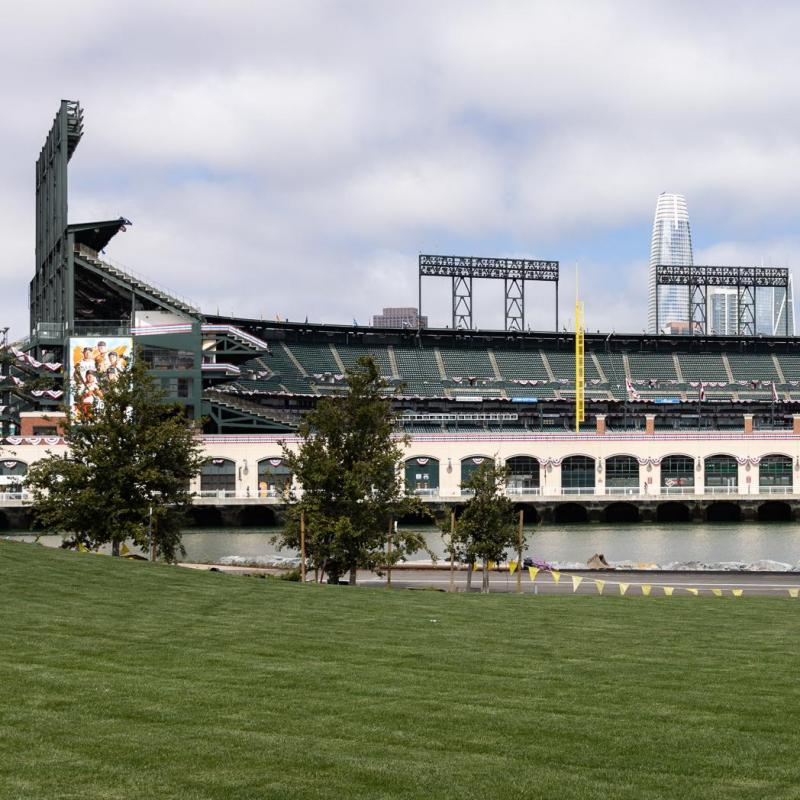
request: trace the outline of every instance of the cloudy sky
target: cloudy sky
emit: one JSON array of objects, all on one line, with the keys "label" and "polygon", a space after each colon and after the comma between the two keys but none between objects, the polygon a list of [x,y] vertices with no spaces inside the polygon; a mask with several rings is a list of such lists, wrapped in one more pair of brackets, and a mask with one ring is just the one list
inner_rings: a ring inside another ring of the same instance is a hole
[{"label": "cloudy sky", "polygon": [[[4,110],[0,136],[0,210],[4,224],[0,324],[20,336],[27,332],[27,288],[34,266],[34,162],[61,98],[80,100],[85,109],[85,135],[70,165],[70,221],[127,217],[135,224],[111,243],[108,256],[195,300],[207,312],[365,324],[384,305],[416,305],[416,254],[509,255],[556,259],[563,265],[562,319],[570,318],[575,266],[579,265],[588,329],[640,331],[646,325],[646,283],[650,231],[657,194],[667,189],[687,196],[697,263],[761,263],[794,267],[800,264],[800,83],[796,33],[800,28],[800,4],[761,2],[487,2],[420,0],[153,2],[120,3],[79,0],[67,4],[30,1],[4,10],[0,73]],[[476,284],[475,324],[502,328],[502,284]],[[449,283],[427,280],[423,304],[434,325],[449,323]],[[552,293],[529,284],[528,321],[533,328],[552,327]]]}]

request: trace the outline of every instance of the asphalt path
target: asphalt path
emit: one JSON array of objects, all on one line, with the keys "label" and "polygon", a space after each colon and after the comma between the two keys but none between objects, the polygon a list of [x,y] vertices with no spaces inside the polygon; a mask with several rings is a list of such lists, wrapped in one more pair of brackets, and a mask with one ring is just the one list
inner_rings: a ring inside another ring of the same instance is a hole
[{"label": "asphalt path", "polygon": [[[726,596],[735,597],[733,590],[742,590],[742,596],[778,596],[791,597],[790,590],[800,590],[800,573],[645,571],[602,570],[562,571],[557,582],[549,572],[540,571],[532,582],[526,568],[520,577],[523,593],[560,594],[598,594],[597,581],[604,581],[603,595],[620,595],[620,584],[628,584],[624,594],[632,596],[645,594],[649,585],[650,596],[665,596],[665,589],[673,588],[672,596],[691,596],[697,590],[698,595],[715,596],[714,589]],[[428,589],[449,590],[451,576],[447,570],[423,570],[403,569],[392,571],[391,584],[392,589]],[[505,571],[491,571],[490,590],[494,592],[515,592],[517,588],[517,576]],[[361,573],[358,578],[361,586],[387,586],[387,576],[377,576],[372,573]],[[454,575],[455,591],[466,591],[466,572],[457,570]],[[473,576],[472,591],[479,591],[482,577],[478,570]],[[575,590],[572,575],[583,579]]]}]

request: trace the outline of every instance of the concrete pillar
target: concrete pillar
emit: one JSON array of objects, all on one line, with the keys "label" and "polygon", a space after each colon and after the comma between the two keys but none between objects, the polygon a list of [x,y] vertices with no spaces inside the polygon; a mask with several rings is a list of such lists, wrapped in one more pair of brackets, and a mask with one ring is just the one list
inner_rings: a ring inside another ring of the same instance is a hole
[{"label": "concrete pillar", "polygon": [[654,422],[655,418],[655,414],[645,414],[645,432],[648,436],[654,434],[655,428]]},{"label": "concrete pillar", "polygon": [[599,435],[604,435],[606,432],[606,414],[596,414],[596,433]]},{"label": "concrete pillar", "polygon": [[[737,480],[738,487],[737,492],[740,496],[757,492],[758,484],[758,477],[757,466],[754,473],[753,466],[748,463],[738,465]],[[755,485],[752,483],[755,475]]]},{"label": "concrete pillar", "polygon": [[792,426],[793,434],[800,435],[800,414],[792,414]]},{"label": "concrete pillar", "polygon": [[547,467],[548,471],[547,477],[548,487],[548,494],[553,495],[561,495],[561,465],[550,465]]},{"label": "concrete pillar", "polygon": [[748,435],[753,433],[753,414],[744,414],[744,434]]},{"label": "concrete pillar", "polygon": [[[700,457],[695,457],[695,494],[705,494],[705,482],[704,459]],[[699,463],[699,469],[697,468]]]}]

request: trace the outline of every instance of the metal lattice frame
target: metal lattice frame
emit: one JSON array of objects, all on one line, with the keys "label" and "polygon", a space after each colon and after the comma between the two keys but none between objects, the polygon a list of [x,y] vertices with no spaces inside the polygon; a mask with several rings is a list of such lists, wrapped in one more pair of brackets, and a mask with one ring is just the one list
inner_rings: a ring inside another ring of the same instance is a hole
[{"label": "metal lattice frame", "polygon": [[739,286],[737,292],[737,330],[741,335],[755,336],[757,332],[756,325],[756,289],[755,285],[747,285],[743,286]]},{"label": "metal lattice frame", "polygon": [[472,277],[452,276],[452,325],[453,329],[472,329]]},{"label": "metal lattice frame", "polygon": [[508,278],[504,281],[505,295],[505,312],[506,330],[512,331],[524,331],[525,281],[520,278]]},{"label": "metal lattice frame", "polygon": [[524,330],[525,281],[540,281],[555,283],[555,328],[558,329],[558,298],[559,262],[508,258],[493,258],[427,255],[419,255],[419,293],[418,314],[422,316],[422,277],[450,277],[452,281],[452,321],[454,329],[472,329],[473,311],[472,292],[474,279],[503,279],[505,284],[505,330]]},{"label": "metal lattice frame", "polygon": [[[707,300],[709,287],[729,287],[737,289],[737,335],[756,336],[756,297],[758,288],[783,288],[788,293],[790,277],[788,268],[767,267],[658,265],[656,269],[656,288],[663,285],[684,286],[689,287],[689,321],[690,333],[708,334]],[[785,333],[788,337],[788,313],[784,321]],[[658,293],[656,289],[656,320],[658,320]]]},{"label": "metal lattice frame", "polygon": [[703,284],[692,284],[689,288],[689,311],[690,329],[692,332],[696,331],[707,332],[708,327],[707,312],[707,286]]}]

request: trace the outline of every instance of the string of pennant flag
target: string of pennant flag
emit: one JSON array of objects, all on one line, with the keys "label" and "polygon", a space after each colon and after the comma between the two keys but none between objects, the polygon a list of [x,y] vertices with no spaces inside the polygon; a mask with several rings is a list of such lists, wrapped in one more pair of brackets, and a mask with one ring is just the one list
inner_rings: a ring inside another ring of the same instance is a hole
[{"label": "string of pennant flag", "polygon": [[[690,595],[699,596],[701,591],[709,592],[715,596],[720,597],[726,594],[726,589],[712,586],[700,587],[688,587],[643,583],[625,582],[567,574],[571,580],[573,593],[577,592],[579,587],[583,584],[593,584],[599,595],[604,594],[606,587],[615,587],[621,597],[628,594],[629,590],[639,590],[642,596],[652,596],[660,590],[664,596],[672,596],[677,593],[685,592]],[[562,577],[562,571],[554,569],[544,569],[539,567],[529,566],[528,571],[531,582],[535,582],[540,573],[546,573],[550,575],[553,583],[559,584]],[[727,590],[732,597],[742,597],[745,592],[744,588],[732,588]],[[792,598],[800,598],[800,587],[795,588],[787,588],[788,595]],[[517,561],[508,561],[509,571],[512,576],[519,567]],[[494,564],[490,561],[487,566],[492,569]]]}]

